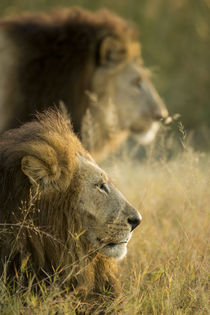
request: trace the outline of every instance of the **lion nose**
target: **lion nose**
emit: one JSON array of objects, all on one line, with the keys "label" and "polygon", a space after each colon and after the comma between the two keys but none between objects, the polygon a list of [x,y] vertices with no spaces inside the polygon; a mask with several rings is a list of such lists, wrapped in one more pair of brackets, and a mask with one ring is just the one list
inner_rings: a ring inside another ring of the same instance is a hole
[{"label": "lion nose", "polygon": [[128,223],[129,223],[131,227],[131,231],[132,231],[140,224],[141,220],[141,218],[139,214],[138,216],[136,215],[128,218]]},{"label": "lion nose", "polygon": [[150,108],[152,112],[153,119],[157,121],[161,121],[160,120],[168,117],[168,111],[164,103],[161,98],[157,95],[152,104],[151,102],[151,106]]}]

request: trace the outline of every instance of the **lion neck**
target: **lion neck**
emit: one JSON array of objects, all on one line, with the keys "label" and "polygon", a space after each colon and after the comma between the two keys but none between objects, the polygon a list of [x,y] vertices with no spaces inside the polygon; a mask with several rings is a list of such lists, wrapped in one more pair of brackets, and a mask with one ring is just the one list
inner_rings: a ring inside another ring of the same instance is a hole
[{"label": "lion neck", "polygon": [[108,98],[103,98],[99,102],[97,98],[93,100],[89,108],[87,109],[82,121],[81,134],[82,142],[85,148],[89,151],[96,161],[100,161],[106,158],[108,154],[113,152],[119,147],[121,143],[125,141],[129,134],[129,131],[126,129],[122,129],[119,120],[116,105]]}]

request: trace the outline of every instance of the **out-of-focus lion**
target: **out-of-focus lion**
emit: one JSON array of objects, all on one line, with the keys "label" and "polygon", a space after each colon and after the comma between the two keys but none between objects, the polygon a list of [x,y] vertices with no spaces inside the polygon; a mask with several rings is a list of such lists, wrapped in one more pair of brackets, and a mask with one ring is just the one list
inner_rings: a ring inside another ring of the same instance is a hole
[{"label": "out-of-focus lion", "polygon": [[27,261],[27,272],[35,272],[37,279],[50,278],[56,271],[60,276],[62,282],[75,289],[83,287],[89,295],[110,293],[117,294],[117,288],[114,261],[123,258],[126,253],[127,244],[131,237],[133,229],[141,222],[141,216],[128,202],[112,183],[105,172],[98,166],[83,147],[80,142],[59,112],[50,110],[38,116],[38,120],[30,122],[17,129],[7,131],[0,138],[0,273],[5,272],[4,266],[6,265],[6,277],[11,278],[13,274],[22,276],[23,266]]},{"label": "out-of-focus lion", "polygon": [[49,14],[31,14],[0,20],[0,131],[19,126],[20,123],[27,121],[32,113],[62,101],[70,114],[74,130],[80,137],[85,147],[94,154],[102,150],[107,150],[119,143],[130,133],[138,135],[142,143],[149,142],[154,138],[159,126],[159,120],[167,115],[167,110],[152,84],[142,63],[137,30],[131,23],[105,10],[93,13],[77,8],[66,10],[56,11]]}]

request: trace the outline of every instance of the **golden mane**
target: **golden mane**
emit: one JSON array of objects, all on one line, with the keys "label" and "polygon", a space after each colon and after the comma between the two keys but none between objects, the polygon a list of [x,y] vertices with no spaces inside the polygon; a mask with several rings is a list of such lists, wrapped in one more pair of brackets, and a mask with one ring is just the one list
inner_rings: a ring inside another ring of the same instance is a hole
[{"label": "golden mane", "polygon": [[[49,280],[57,271],[61,283],[71,289],[75,288],[86,294],[86,298],[92,299],[98,294],[102,296],[108,291],[111,299],[117,295],[118,287],[116,276],[116,268],[112,259],[92,250],[88,242],[81,233],[81,220],[75,201],[77,197],[79,188],[77,184],[78,178],[76,156],[81,155],[92,161],[92,160],[60,113],[51,110],[37,116],[37,120],[27,123],[18,129],[11,130],[3,134],[0,139],[0,222],[1,226],[0,241],[0,273],[4,271],[4,263],[7,263],[6,277],[11,279],[16,273],[21,273],[23,261],[27,261],[27,272],[34,274],[38,280]],[[44,165],[50,174],[49,180],[52,190],[45,192],[44,187],[37,185],[35,189],[31,189],[30,182],[21,169],[21,160],[26,156],[30,156],[37,160]]]}]

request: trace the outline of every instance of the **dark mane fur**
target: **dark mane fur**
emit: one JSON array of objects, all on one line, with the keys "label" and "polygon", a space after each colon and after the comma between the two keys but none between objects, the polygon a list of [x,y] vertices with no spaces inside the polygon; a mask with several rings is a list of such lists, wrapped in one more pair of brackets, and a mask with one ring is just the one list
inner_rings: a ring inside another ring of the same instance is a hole
[{"label": "dark mane fur", "polygon": [[125,44],[125,50],[127,49],[126,45],[126,41],[138,41],[138,35],[135,28],[128,22],[105,10],[93,13],[77,8],[52,12],[50,15],[44,14],[30,14],[12,19],[0,20],[0,28],[3,29],[17,48],[17,76],[16,81],[19,85],[18,89],[19,93],[18,97],[8,96],[8,102],[14,106],[14,114],[8,128],[17,127],[20,123],[28,120],[31,114],[42,109],[62,101],[66,104],[67,108],[70,113],[75,132],[80,134],[81,120],[87,108],[89,100],[86,94],[87,89],[91,91],[91,79],[94,71],[99,65],[99,47],[103,39],[109,35],[120,40]]}]

